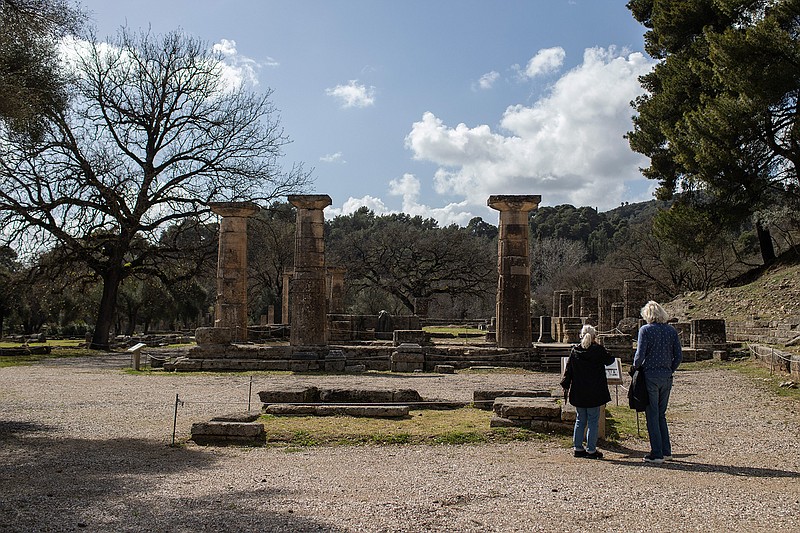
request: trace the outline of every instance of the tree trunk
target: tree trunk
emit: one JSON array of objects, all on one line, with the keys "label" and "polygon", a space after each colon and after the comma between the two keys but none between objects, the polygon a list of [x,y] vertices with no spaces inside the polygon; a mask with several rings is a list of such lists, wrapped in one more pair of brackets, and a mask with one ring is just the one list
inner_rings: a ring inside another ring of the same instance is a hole
[{"label": "tree trunk", "polygon": [[756,228],[763,264],[768,265],[772,264],[776,259],[775,252],[769,229],[762,225],[761,221],[756,221]]},{"label": "tree trunk", "polygon": [[100,350],[109,350],[109,336],[113,323],[118,291],[121,279],[121,273],[120,268],[111,268],[103,277],[103,291],[99,307],[95,328],[90,347],[91,349]]}]

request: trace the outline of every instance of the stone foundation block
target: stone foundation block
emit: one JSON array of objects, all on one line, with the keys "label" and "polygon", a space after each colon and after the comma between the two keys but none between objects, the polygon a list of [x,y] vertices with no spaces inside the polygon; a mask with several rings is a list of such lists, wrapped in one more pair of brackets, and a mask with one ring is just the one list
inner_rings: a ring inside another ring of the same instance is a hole
[{"label": "stone foundation block", "polygon": [[265,407],[264,413],[278,416],[344,416],[378,418],[400,418],[407,417],[410,410],[408,406],[375,406],[371,405],[355,406],[325,405],[289,405],[276,404]]},{"label": "stone foundation block", "polygon": [[391,362],[398,363],[415,363],[424,364],[425,360],[425,355],[422,353],[413,353],[399,352],[397,351],[392,353],[391,358]]},{"label": "stone foundation block", "polygon": [[473,405],[478,408],[485,409],[492,409],[495,399],[503,397],[524,397],[528,398],[539,397],[551,397],[550,390],[477,390],[473,392]]},{"label": "stone foundation block", "polygon": [[308,387],[304,388],[293,388],[281,390],[268,390],[258,392],[259,399],[263,404],[284,403],[315,403],[319,401],[319,395],[317,387]]},{"label": "stone foundation block", "polygon": [[223,327],[202,327],[195,330],[195,340],[198,345],[224,345],[231,344],[233,337],[233,331],[231,328]]},{"label": "stone foundation block", "polygon": [[495,414],[503,418],[551,419],[560,420],[561,416],[561,407],[555,398],[526,398],[513,397],[509,398],[499,398],[495,400],[493,408]]},{"label": "stone foundation block", "polygon": [[232,422],[247,423],[256,421],[261,415],[261,411],[248,411],[250,412],[234,413],[216,416],[211,419],[211,422]]},{"label": "stone foundation block", "polygon": [[454,374],[455,372],[455,367],[452,365],[437,365],[433,368],[435,372],[441,374]]},{"label": "stone foundation block", "polygon": [[422,330],[398,330],[393,331],[393,342],[396,346],[400,346],[404,344],[411,344],[422,347],[421,346],[429,343],[429,339],[426,333]]},{"label": "stone foundation block", "polygon": [[213,421],[211,422],[201,422],[193,424],[191,430],[191,440],[200,445],[263,445],[266,440],[266,435],[263,424],[258,423],[228,422],[221,422]]}]

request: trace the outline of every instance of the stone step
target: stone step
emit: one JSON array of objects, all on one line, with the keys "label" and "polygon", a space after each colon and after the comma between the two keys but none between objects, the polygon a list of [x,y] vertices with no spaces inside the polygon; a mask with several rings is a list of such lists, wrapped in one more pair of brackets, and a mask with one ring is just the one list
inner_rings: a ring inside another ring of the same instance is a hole
[{"label": "stone step", "polygon": [[272,404],[264,407],[264,413],[277,416],[343,416],[377,418],[403,418],[409,415],[410,406],[399,405],[304,405]]},{"label": "stone step", "polygon": [[254,446],[263,445],[266,441],[266,436],[264,425],[260,423],[248,422],[216,421],[194,423],[191,428],[191,438],[197,445],[245,445]]}]

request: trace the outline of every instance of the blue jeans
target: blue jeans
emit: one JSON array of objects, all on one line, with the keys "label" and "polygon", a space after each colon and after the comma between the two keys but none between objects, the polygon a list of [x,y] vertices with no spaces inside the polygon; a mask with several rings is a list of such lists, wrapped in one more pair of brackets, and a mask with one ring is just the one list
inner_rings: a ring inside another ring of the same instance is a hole
[{"label": "blue jeans", "polygon": [[586,433],[586,445],[585,450],[590,453],[596,452],[596,445],[598,437],[598,425],[600,413],[605,406],[601,406],[588,408],[582,407],[576,407],[576,418],[573,435],[574,449],[578,450],[583,449],[583,443],[584,433]]},{"label": "blue jeans", "polygon": [[649,404],[645,410],[649,438],[651,451],[650,455],[655,458],[661,458],[672,455],[670,439],[665,415],[673,381],[672,376],[651,378],[645,375],[645,382],[649,398]]}]

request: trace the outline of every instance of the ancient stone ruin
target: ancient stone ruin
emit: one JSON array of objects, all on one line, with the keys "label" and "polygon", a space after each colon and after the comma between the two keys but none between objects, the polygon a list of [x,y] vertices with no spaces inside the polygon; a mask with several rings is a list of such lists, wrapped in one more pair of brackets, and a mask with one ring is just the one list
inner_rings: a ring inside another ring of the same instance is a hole
[{"label": "ancient stone ruin", "polygon": [[[217,285],[216,319],[212,328],[199,328],[195,335],[197,345],[174,361],[165,362],[164,369],[181,371],[214,370],[364,371],[375,370],[399,372],[446,371],[475,366],[502,366],[558,371],[562,357],[568,355],[571,345],[579,341],[579,332],[584,324],[595,324],[601,332],[600,340],[615,356],[630,363],[640,322],[639,311],[648,299],[643,280],[624,280],[623,287],[592,290],[553,291],[552,316],[533,317],[530,312],[529,213],[538,207],[540,195],[498,195],[489,197],[487,204],[499,212],[498,273],[496,316],[487,328],[486,339],[474,339],[459,345],[437,343],[422,329],[427,313],[428,299],[417,299],[415,316],[392,316],[385,312],[372,316],[343,314],[345,268],[326,264],[324,245],[324,208],[331,204],[329,195],[290,195],[289,202],[297,208],[294,267],[285,271],[282,304],[283,326],[290,331],[288,344],[267,345],[247,343],[246,254],[246,222],[258,207],[248,202],[212,204],[213,211],[221,217]],[[695,320],[688,324],[675,323],[689,359],[710,357],[726,348],[724,321]]]}]

